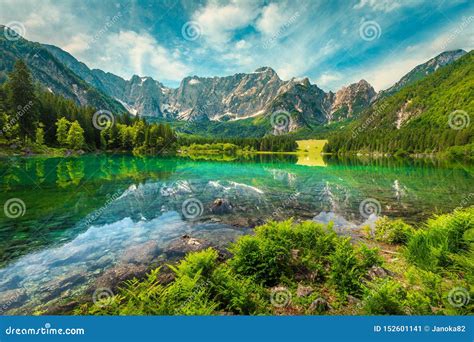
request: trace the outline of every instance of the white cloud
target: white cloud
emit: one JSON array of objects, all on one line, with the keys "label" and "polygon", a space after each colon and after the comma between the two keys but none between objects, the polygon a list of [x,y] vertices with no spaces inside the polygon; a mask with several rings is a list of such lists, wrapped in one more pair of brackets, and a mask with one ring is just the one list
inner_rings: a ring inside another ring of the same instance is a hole
[{"label": "white cloud", "polygon": [[89,63],[97,67],[106,70],[110,70],[126,78],[130,77],[130,71],[135,74],[151,76],[160,81],[178,81],[188,75],[190,71],[189,67],[173,57],[173,53],[169,51],[158,43],[155,38],[147,33],[139,33],[132,31],[121,31],[117,33],[108,34],[104,48],[97,52],[104,57],[103,63]]},{"label": "white cloud", "polygon": [[408,46],[403,50],[399,50],[394,52],[375,65],[366,68],[362,68],[347,76],[353,82],[363,78],[365,79],[377,90],[387,89],[395,83],[408,72],[418,65],[424,63],[430,59],[445,51],[463,48],[468,51],[474,48],[474,36],[465,33],[471,28],[474,23],[474,16],[472,20],[466,19],[468,24],[463,24],[463,22],[457,22],[442,30],[437,34],[435,39],[417,44]]},{"label": "white cloud", "polygon": [[89,43],[92,39],[93,38],[89,35],[81,33],[80,33],[71,37],[69,41],[62,45],[62,49],[68,52],[73,55],[76,55],[85,51],[89,48]]},{"label": "white cloud", "polygon": [[275,3],[271,3],[271,4],[263,8],[261,15],[257,21],[256,26],[259,31],[263,34],[268,36],[272,36],[276,34],[285,22],[288,20],[287,15],[284,10],[280,5]]},{"label": "white cloud", "polygon": [[327,88],[332,88],[333,84],[343,79],[343,77],[341,73],[334,71],[330,71],[332,72],[324,72],[324,73],[320,75],[320,77],[316,79],[315,83],[320,87]]},{"label": "white cloud", "polygon": [[[360,0],[355,6],[354,4],[354,9],[361,9],[365,7],[367,7],[371,9],[376,11],[389,12],[401,7],[401,3],[399,1],[395,0]],[[405,1],[406,3],[410,2],[410,1]],[[412,0],[411,0],[411,2],[415,2]]]},{"label": "white cloud", "polygon": [[193,14],[193,20],[199,24],[202,33],[202,37],[211,44],[214,44],[214,48],[219,49],[219,45],[227,43],[231,38],[234,31],[245,27],[251,24],[258,14],[259,12],[258,6],[254,2],[246,1],[240,1],[234,0],[224,6],[217,3],[211,2]]}]

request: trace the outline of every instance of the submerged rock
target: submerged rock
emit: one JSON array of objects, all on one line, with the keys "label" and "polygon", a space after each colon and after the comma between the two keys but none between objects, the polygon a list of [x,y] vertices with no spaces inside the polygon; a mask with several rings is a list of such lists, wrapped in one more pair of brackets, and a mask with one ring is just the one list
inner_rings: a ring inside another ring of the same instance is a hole
[{"label": "submerged rock", "polygon": [[233,211],[233,207],[231,203],[226,199],[216,199],[211,206],[211,213],[219,215],[231,213]]},{"label": "submerged rock", "polygon": [[120,259],[122,262],[127,263],[144,264],[148,264],[158,255],[159,249],[158,243],[155,241],[149,241],[139,245],[132,246],[125,250]]},{"label": "submerged rock", "polygon": [[46,283],[41,286],[40,291],[44,296],[43,300],[48,300],[60,297],[63,292],[81,283],[87,278],[87,274],[85,270],[80,270],[82,271],[72,272],[63,276],[56,278]]},{"label": "submerged rock", "polygon": [[211,246],[209,242],[205,240],[194,238],[188,235],[184,235],[179,238],[174,240],[165,248],[164,252],[169,255],[183,255],[188,253],[202,250],[207,248]]},{"label": "submerged rock", "polygon": [[0,293],[0,314],[2,314],[6,311],[12,308],[18,307],[27,299],[27,295],[25,290],[23,289],[15,289],[6,291]]},{"label": "submerged rock", "polygon": [[105,271],[103,275],[98,278],[95,284],[95,288],[104,288],[113,290],[116,289],[119,284],[120,283],[126,280],[145,275],[148,269],[145,265],[139,265],[130,263],[128,264],[121,264]]}]

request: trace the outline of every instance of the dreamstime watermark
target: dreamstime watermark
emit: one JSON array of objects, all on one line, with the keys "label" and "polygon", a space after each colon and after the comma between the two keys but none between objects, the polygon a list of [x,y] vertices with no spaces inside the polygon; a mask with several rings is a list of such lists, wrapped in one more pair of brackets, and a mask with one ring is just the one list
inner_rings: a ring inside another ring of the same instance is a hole
[{"label": "dreamstime watermark", "polygon": [[298,192],[291,195],[283,201],[281,206],[280,206],[272,212],[271,216],[274,217],[278,217],[283,211],[283,209],[291,203],[297,201],[298,197],[301,194]]},{"label": "dreamstime watermark", "polygon": [[470,302],[470,296],[469,292],[466,288],[460,287],[454,287],[449,293],[447,298],[451,306],[458,308],[465,306]]},{"label": "dreamstime watermark", "polygon": [[456,37],[460,35],[466,28],[466,27],[474,21],[474,16],[472,15],[468,17],[463,17],[461,24],[453,30],[450,34],[444,41],[442,45],[441,50],[446,50],[446,49],[450,43],[456,39]]},{"label": "dreamstime watermark", "polygon": [[460,205],[455,209],[461,209],[467,207],[472,201],[474,197],[474,193],[469,193],[468,195],[461,200]]},{"label": "dreamstime watermark", "polygon": [[91,40],[86,44],[89,49],[91,45],[95,43],[105,34],[109,31],[111,27],[117,23],[120,18],[122,18],[122,14],[119,10],[113,17],[106,17],[106,20],[104,24],[94,35]]},{"label": "dreamstime watermark", "polygon": [[8,335],[85,335],[85,329],[81,328],[52,328],[51,323],[45,323],[44,327],[36,328],[17,328],[9,326],[9,327],[5,329],[5,334]]},{"label": "dreamstime watermark", "polygon": [[85,222],[86,226],[88,226],[94,222],[97,218],[101,216],[102,214],[111,204],[113,202],[117,199],[122,195],[122,191],[117,191],[117,192],[111,195],[108,194],[106,195],[107,199],[104,205],[100,208],[92,213],[92,214],[88,215]]},{"label": "dreamstime watermark", "polygon": [[211,283],[207,280],[203,280],[205,281],[200,281],[194,288],[191,294],[179,307],[176,311],[180,312],[178,311],[183,308],[184,308],[198,297],[202,290],[203,290],[207,287],[210,287]]},{"label": "dreamstime watermark", "polygon": [[114,299],[114,295],[113,291],[109,288],[97,288],[94,292],[92,298],[94,304],[102,308],[108,306],[112,303]]},{"label": "dreamstime watermark", "polygon": [[94,127],[99,130],[103,130],[108,128],[114,125],[115,121],[115,117],[114,116],[110,111],[106,110],[100,110],[96,112],[95,112],[92,118],[92,122]]},{"label": "dreamstime watermark", "polygon": [[29,111],[33,106],[33,102],[29,101],[25,106],[19,106],[17,107],[17,111],[13,117],[8,120],[0,131],[3,135],[4,134],[8,132],[12,129],[14,125],[18,123],[19,119]]},{"label": "dreamstime watermark", "polygon": [[273,47],[276,43],[278,39],[282,37],[289,27],[295,23],[300,16],[300,12],[298,11],[292,16],[282,25],[280,27],[272,36],[263,43],[263,48],[266,49]]},{"label": "dreamstime watermark", "polygon": [[24,201],[19,198],[10,198],[5,202],[4,207],[4,211],[5,215],[9,218],[17,218],[24,215],[26,212],[26,206],[24,202]]},{"label": "dreamstime watermark", "polygon": [[376,108],[372,114],[359,126],[352,130],[352,138],[354,139],[361,133],[368,128],[377,117],[384,111],[387,106],[388,105],[384,102]]},{"label": "dreamstime watermark", "polygon": [[448,120],[448,124],[452,129],[456,130],[460,130],[466,128],[470,125],[470,118],[469,114],[465,111],[461,110],[455,110],[449,114]]},{"label": "dreamstime watermark", "polygon": [[14,303],[20,300],[24,294],[24,291],[19,289],[15,290],[13,290],[14,292],[13,296],[12,296],[7,300],[0,304],[0,315],[4,313],[13,306]]},{"label": "dreamstime watermark", "polygon": [[200,38],[202,34],[202,30],[201,26],[198,22],[194,21],[188,21],[183,25],[181,29],[181,33],[184,39],[190,41],[194,41]]},{"label": "dreamstime watermark", "polygon": [[276,287],[271,290],[270,299],[271,304],[276,307],[280,308],[288,306],[290,304],[292,296],[290,291],[287,288],[283,287]]},{"label": "dreamstime watermark", "polygon": [[288,111],[282,110],[277,110],[271,114],[270,121],[274,134],[277,134],[284,133],[288,132],[293,124],[291,115]]},{"label": "dreamstime watermark", "polygon": [[381,212],[382,211],[380,202],[377,200],[373,198],[367,198],[360,203],[359,207],[359,211],[362,216],[367,219],[368,218],[372,215],[374,215],[378,216]]},{"label": "dreamstime watermark", "polygon": [[190,219],[193,220],[203,215],[204,209],[203,205],[201,201],[195,198],[190,198],[186,200],[185,200],[182,205],[182,211],[183,215],[186,219]]},{"label": "dreamstime watermark", "polygon": [[372,41],[377,39],[380,38],[381,34],[382,34],[382,30],[380,26],[376,21],[370,20],[363,20],[360,25],[359,30],[359,34],[362,39],[366,41]]},{"label": "dreamstime watermark", "polygon": [[11,21],[5,25],[4,31],[4,35],[7,40],[11,41],[15,41],[19,40],[22,36],[24,36],[26,31],[25,27],[22,22],[16,21]]}]

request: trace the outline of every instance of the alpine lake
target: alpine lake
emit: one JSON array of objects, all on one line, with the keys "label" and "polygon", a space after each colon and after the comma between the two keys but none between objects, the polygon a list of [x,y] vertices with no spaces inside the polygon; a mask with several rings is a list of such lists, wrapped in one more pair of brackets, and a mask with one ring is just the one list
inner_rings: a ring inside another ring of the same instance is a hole
[{"label": "alpine lake", "polygon": [[309,155],[259,154],[242,157],[139,157],[127,155],[89,154],[68,158],[18,157],[0,159],[0,200],[3,210],[0,216],[0,314],[46,314],[50,308],[72,302],[82,296],[92,296],[96,288],[113,289],[117,282],[135,275],[142,275],[152,268],[181,256],[195,245],[204,244],[225,250],[225,245],[244,234],[251,234],[253,228],[270,220],[312,220],[325,223],[334,222],[334,227],[340,234],[351,234],[351,230],[374,221],[381,215],[402,219],[416,225],[435,214],[445,213],[472,201],[471,192],[474,187],[474,166],[429,159],[410,159],[368,158],[342,159]]}]

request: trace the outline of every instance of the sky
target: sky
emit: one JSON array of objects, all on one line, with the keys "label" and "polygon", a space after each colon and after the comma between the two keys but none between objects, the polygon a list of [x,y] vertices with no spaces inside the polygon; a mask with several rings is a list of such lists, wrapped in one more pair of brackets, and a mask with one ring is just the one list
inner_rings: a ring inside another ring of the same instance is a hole
[{"label": "sky", "polygon": [[444,51],[461,48],[468,51],[474,48],[474,1],[470,0],[320,0],[298,1],[239,0],[219,1],[163,0],[159,1],[71,0],[0,0],[0,24],[10,26],[27,39],[55,45],[67,51],[91,68],[98,68],[130,80],[131,75],[150,76],[170,87],[177,87],[185,76],[226,76],[242,72],[249,73],[262,66],[270,66],[284,80],[307,77],[322,89],[335,91],[346,85],[365,79],[377,90],[386,89],[414,67]]}]

